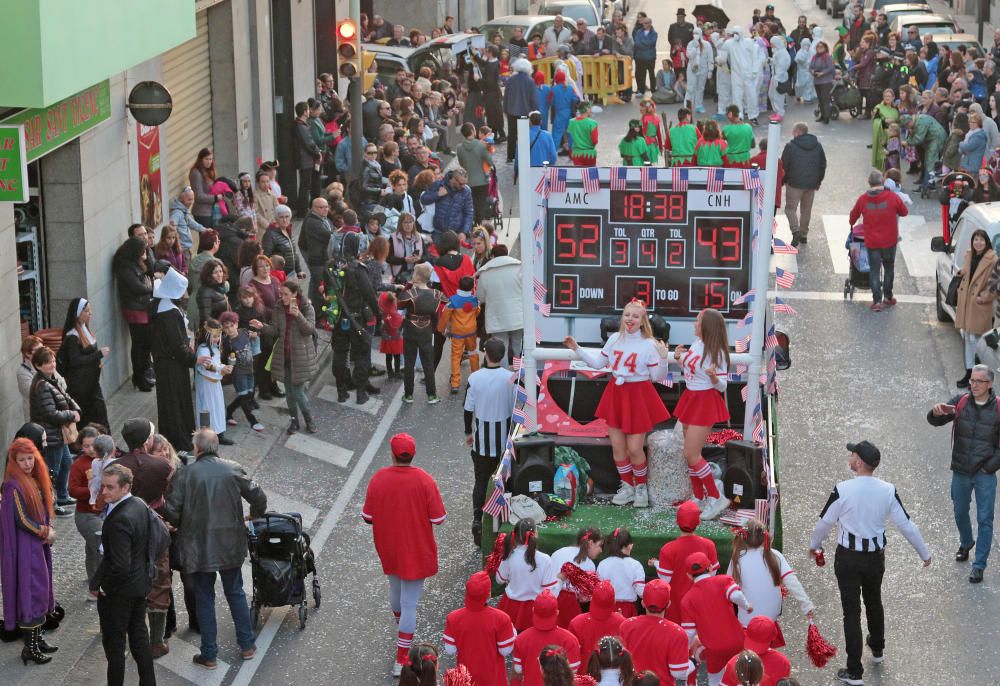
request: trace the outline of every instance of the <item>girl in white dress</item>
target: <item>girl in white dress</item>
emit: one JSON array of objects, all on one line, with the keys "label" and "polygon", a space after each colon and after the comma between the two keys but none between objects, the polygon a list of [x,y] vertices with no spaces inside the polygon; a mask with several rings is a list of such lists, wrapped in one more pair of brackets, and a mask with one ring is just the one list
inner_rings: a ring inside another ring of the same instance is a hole
[{"label": "girl in white dress", "polygon": [[196,355],[200,361],[195,368],[195,402],[196,420],[201,423],[202,413],[208,413],[208,427],[218,434],[220,445],[233,445],[232,441],[224,435],[227,427],[224,396],[221,382],[223,377],[232,372],[232,366],[223,364],[221,357],[222,327],[216,319],[207,319],[204,324],[199,340]]}]

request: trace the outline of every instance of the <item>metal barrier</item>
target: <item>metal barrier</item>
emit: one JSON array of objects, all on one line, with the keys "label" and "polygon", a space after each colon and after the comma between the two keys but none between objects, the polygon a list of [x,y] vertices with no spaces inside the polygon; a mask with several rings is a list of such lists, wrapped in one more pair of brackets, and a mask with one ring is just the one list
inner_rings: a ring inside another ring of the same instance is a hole
[{"label": "metal barrier", "polygon": [[[618,94],[632,88],[633,78],[633,61],[631,57],[612,55],[602,56],[577,56],[583,68],[582,89],[583,95],[596,101],[603,105],[624,103]],[[561,60],[557,57],[545,57],[531,62],[544,76],[546,85],[552,83],[555,71],[559,64],[565,64],[569,71],[569,78],[577,81],[576,66],[573,62]]]}]

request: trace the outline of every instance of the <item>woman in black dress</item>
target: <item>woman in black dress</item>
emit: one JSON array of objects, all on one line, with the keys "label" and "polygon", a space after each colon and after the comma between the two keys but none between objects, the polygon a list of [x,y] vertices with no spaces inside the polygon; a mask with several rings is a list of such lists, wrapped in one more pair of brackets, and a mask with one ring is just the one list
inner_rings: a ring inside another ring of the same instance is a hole
[{"label": "woman in black dress", "polygon": [[148,392],[152,390],[154,378],[150,363],[149,316],[148,310],[153,291],[152,265],[147,264],[147,255],[145,239],[133,237],[125,241],[118,249],[113,260],[113,267],[119,293],[122,315],[128,324],[131,341],[130,353],[133,385],[141,391]]},{"label": "woman in black dress", "polygon": [[157,380],[156,388],[159,430],[178,451],[191,452],[195,424],[190,371],[198,361],[188,336],[187,314],[176,304],[186,293],[187,279],[172,267],[157,284],[153,292],[155,312],[150,323],[153,362]]},{"label": "woman in black dress", "polygon": [[90,302],[84,298],[75,298],[70,302],[63,329],[63,341],[57,356],[57,368],[66,381],[68,394],[80,405],[80,427],[95,422],[105,427],[109,426],[107,410],[100,382],[103,360],[111,351],[107,346],[98,347],[97,340],[89,328],[92,315]]}]

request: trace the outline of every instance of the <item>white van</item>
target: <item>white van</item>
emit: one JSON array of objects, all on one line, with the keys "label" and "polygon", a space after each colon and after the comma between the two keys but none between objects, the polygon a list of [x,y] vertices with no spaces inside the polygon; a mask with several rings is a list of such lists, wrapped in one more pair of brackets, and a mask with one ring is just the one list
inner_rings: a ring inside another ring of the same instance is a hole
[{"label": "white van", "polygon": [[948,289],[953,277],[961,269],[966,253],[970,248],[971,236],[976,229],[984,229],[989,236],[993,249],[1000,255],[1000,202],[969,204],[961,215],[951,236],[951,244],[946,243],[942,236],[932,237],[930,247],[932,252],[938,253],[936,276],[936,310],[938,321],[945,322],[953,322],[956,309],[945,302]]}]

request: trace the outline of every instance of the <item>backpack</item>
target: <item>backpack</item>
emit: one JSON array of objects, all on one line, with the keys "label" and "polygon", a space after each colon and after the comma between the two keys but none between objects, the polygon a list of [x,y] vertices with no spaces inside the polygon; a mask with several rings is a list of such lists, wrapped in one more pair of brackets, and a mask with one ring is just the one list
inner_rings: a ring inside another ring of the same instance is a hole
[{"label": "backpack", "polygon": [[147,577],[151,584],[155,582],[158,575],[157,562],[169,548],[171,541],[170,533],[163,519],[151,508],[147,504],[148,536],[148,542],[146,571]]}]

